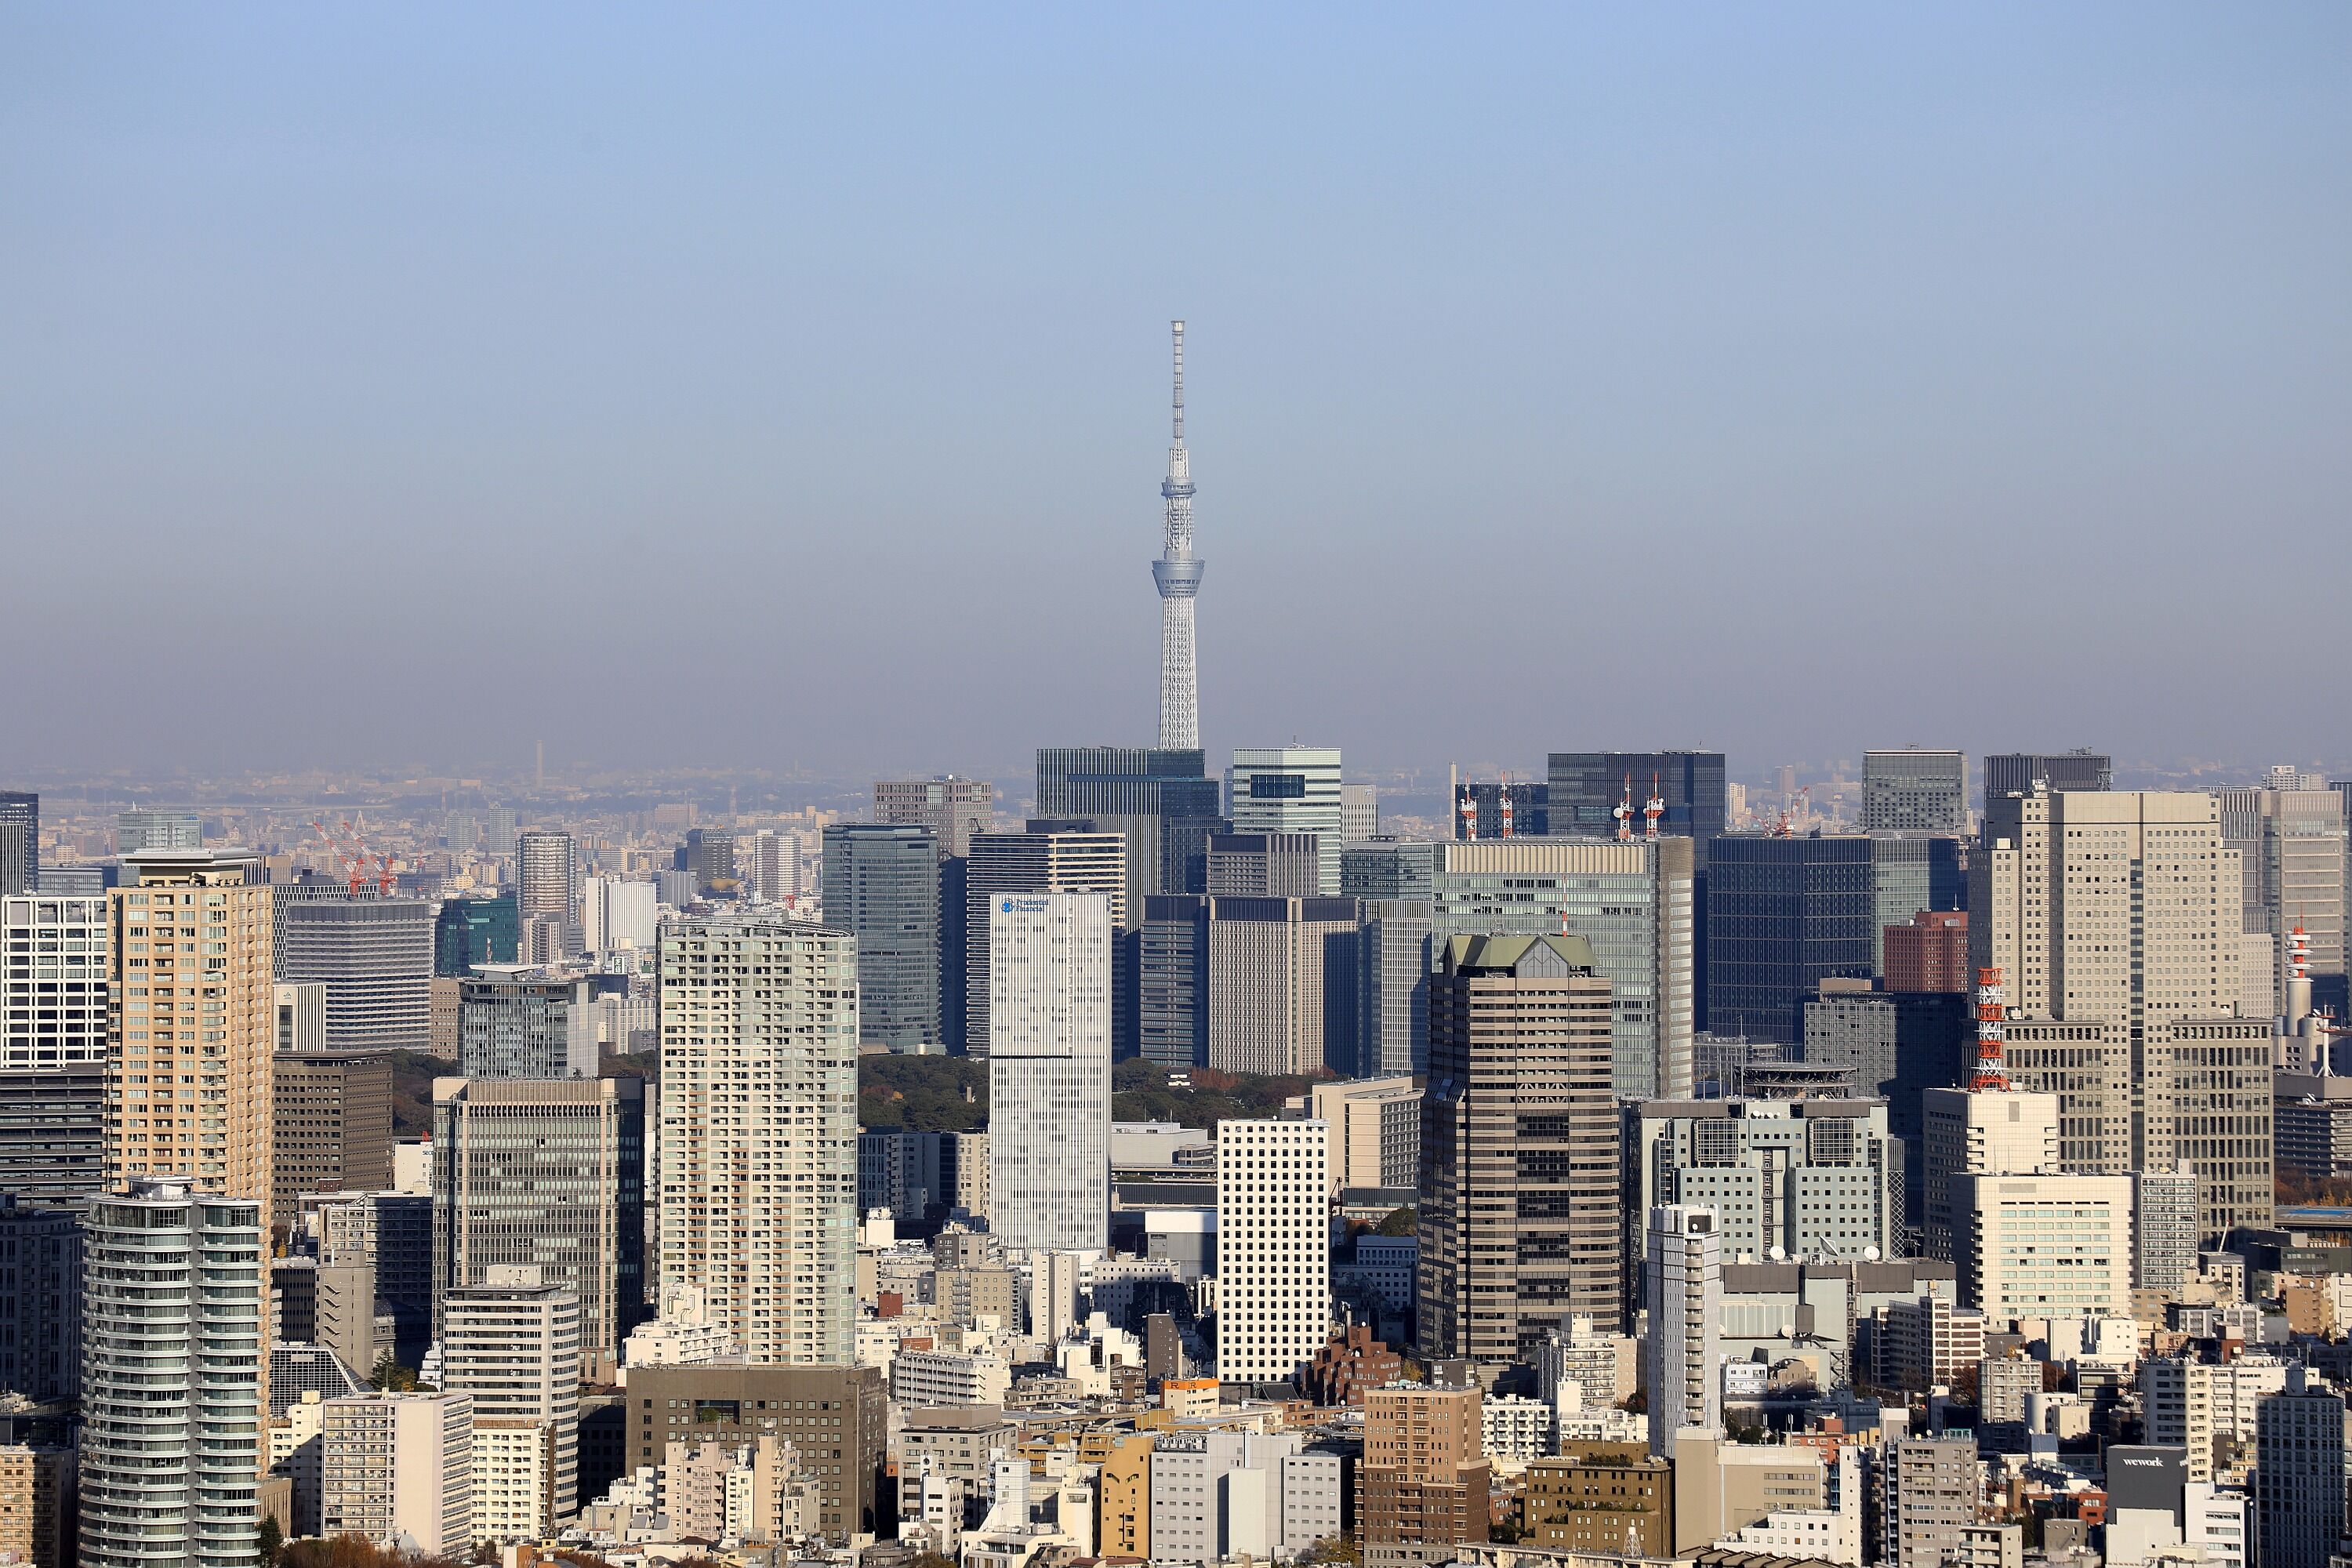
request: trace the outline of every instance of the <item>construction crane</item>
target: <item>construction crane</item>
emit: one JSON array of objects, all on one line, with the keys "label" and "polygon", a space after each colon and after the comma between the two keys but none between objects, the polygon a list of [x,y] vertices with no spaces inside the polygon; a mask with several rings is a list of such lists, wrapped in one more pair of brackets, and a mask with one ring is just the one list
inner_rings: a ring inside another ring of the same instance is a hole
[{"label": "construction crane", "polygon": [[351,821],[343,820],[331,831],[324,823],[315,820],[311,823],[335,857],[340,875],[345,879],[349,897],[362,897],[369,884],[373,881],[379,893],[388,896],[397,884],[389,856],[370,851]]},{"label": "construction crane", "polygon": [[1786,838],[1792,836],[1792,810],[1809,805],[1810,784],[1799,788],[1782,806],[1772,837]]}]

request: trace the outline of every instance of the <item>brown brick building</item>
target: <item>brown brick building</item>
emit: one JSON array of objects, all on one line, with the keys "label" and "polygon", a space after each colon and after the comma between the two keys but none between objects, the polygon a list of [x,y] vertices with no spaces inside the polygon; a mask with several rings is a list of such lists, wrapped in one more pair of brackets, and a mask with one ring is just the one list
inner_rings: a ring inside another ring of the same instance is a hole
[{"label": "brown brick building", "polygon": [[1673,1555],[1673,1467],[1669,1460],[1653,1457],[1640,1445],[1578,1443],[1557,1458],[1530,1461],[1525,1472],[1524,1514],[1527,1543],[1552,1551],[1621,1554],[1661,1558]]},{"label": "brown brick building", "polygon": [[1889,992],[1967,992],[1970,982],[1968,961],[1968,913],[1964,911],[1921,911],[1916,913],[1909,924],[1886,926],[1883,933],[1885,987]]},{"label": "brown brick building", "polygon": [[1402,1359],[1363,1325],[1352,1325],[1328,1341],[1305,1372],[1304,1391],[1318,1405],[1362,1405],[1366,1390],[1402,1379]]},{"label": "brown brick building", "polygon": [[1372,1388],[1365,1391],[1366,1433],[1363,1458],[1357,1470],[1357,1533],[1360,1544],[1448,1544],[1488,1540],[1489,1472],[1481,1438],[1482,1392],[1475,1383],[1463,1388],[1412,1385]]}]

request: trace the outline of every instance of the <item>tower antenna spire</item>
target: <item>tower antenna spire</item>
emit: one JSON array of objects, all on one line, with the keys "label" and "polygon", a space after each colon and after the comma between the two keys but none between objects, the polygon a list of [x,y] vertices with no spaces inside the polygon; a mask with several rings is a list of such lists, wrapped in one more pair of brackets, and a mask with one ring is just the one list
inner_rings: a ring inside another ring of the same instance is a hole
[{"label": "tower antenna spire", "polygon": [[1194,750],[1199,748],[1194,605],[1203,565],[1192,551],[1192,500],[1194,493],[1183,431],[1183,321],[1171,321],[1173,351],[1173,434],[1168,473],[1161,488],[1166,508],[1163,556],[1153,563],[1153,575],[1162,605],[1162,647],[1159,744],[1162,749]]}]

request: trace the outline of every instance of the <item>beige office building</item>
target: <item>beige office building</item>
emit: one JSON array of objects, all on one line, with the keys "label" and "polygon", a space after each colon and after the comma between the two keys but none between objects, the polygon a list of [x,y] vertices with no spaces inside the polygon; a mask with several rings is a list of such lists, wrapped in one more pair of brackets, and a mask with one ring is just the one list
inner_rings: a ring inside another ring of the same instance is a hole
[{"label": "beige office building", "polygon": [[659,1295],[661,1312],[719,1324],[760,1363],[849,1365],[854,1359],[858,1026],[855,939],[840,931],[780,920],[739,916],[670,922],[660,936]]},{"label": "beige office building", "polygon": [[2020,1175],[1962,1173],[1952,1179],[1958,1295],[1963,1305],[1979,1307],[2000,1328],[2028,1317],[2119,1317],[2131,1315],[2133,1180],[2130,1176],[2063,1174]]},{"label": "beige office building", "polygon": [[423,1555],[461,1557],[470,1554],[474,1537],[474,1401],[467,1394],[370,1394],[324,1400],[320,1407],[320,1532],[330,1538],[351,1534],[373,1541],[404,1535]]},{"label": "beige office building", "polygon": [[1208,1065],[1218,1071],[1273,1075],[1307,1074],[1325,1067],[1337,1043],[1352,1058],[1355,1041],[1333,1038],[1337,1020],[1353,1014],[1335,1005],[1352,998],[1346,964],[1330,963],[1336,948],[1351,953],[1358,904],[1351,899],[1219,897],[1208,900]]},{"label": "beige office building", "polygon": [[106,1062],[106,1184],[118,1191],[134,1175],[187,1175],[198,1189],[257,1201],[266,1235],[273,1194],[275,1004],[272,897],[258,858],[243,850],[152,850],[124,858],[125,884],[110,893],[113,964],[110,1028],[121,1047]]},{"label": "beige office building", "polygon": [[1950,1261],[1958,1225],[1952,1208],[1952,1178],[1964,1173],[2048,1174],[2061,1171],[2058,1095],[2023,1090],[1985,1091],[1932,1087],[1923,1092],[1921,1143],[1923,1212],[1919,1218],[1922,1252],[1928,1258]]},{"label": "beige office building", "polygon": [[2067,1171],[2115,1175],[2192,1163],[2200,1180],[2201,1226],[2206,1235],[2272,1222],[2271,1019],[2241,1014],[2242,858],[2222,839],[2220,802],[2207,794],[2044,793],[1989,801],[1983,847],[1971,858],[1971,963],[2000,967],[2006,989],[2008,1074],[2017,1088],[2059,1095],[2061,1164]]},{"label": "beige office building", "polygon": [[1330,1126],[1330,1176],[1333,1193],[1350,1188],[1401,1188],[1415,1186],[1419,1169],[1421,1091],[1410,1075],[1312,1084],[1300,1108]]}]

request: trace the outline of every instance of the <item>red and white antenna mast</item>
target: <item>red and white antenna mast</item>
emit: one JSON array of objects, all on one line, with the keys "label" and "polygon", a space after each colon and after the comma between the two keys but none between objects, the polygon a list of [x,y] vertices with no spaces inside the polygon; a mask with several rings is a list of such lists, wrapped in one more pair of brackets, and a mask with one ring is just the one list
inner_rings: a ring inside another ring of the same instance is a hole
[{"label": "red and white antenna mast", "polygon": [[1460,786],[1458,805],[1463,839],[1474,841],[1477,838],[1477,813],[1475,794],[1475,784]]},{"label": "red and white antenna mast", "polygon": [[1654,773],[1653,789],[1645,804],[1643,814],[1645,819],[1645,839],[1654,842],[1659,837],[1659,823],[1666,809],[1659,786],[1658,775]]},{"label": "red and white antenna mast", "polygon": [[1633,837],[1631,820],[1634,814],[1631,793],[1631,774],[1624,775],[1623,794],[1620,803],[1611,813],[1617,822],[1617,838],[1621,841],[1630,841]]},{"label": "red and white antenna mast", "polygon": [[2002,969],[1987,966],[1977,971],[1977,1015],[1978,1060],[1969,1088],[1978,1091],[2008,1091],[2011,1087],[2005,1071],[2005,996]]},{"label": "red and white antenna mast", "polygon": [[1498,787],[1500,837],[1507,838],[1514,836],[1514,821],[1509,778],[1506,772]]}]

